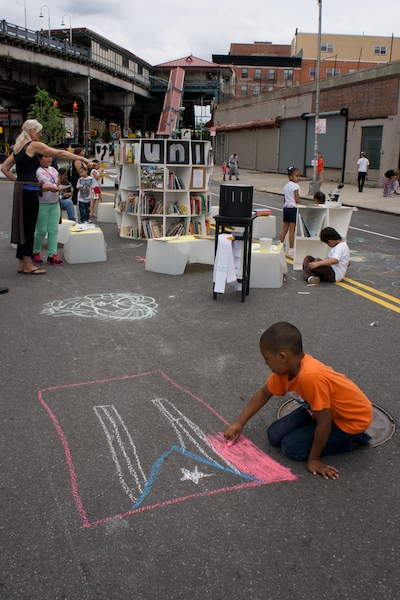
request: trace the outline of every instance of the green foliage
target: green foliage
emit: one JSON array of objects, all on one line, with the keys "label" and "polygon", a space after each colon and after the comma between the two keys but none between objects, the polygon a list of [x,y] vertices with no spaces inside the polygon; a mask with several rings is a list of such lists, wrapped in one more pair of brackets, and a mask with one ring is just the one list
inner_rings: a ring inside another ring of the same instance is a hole
[{"label": "green foliage", "polygon": [[34,103],[29,107],[28,118],[32,118],[36,119],[41,123],[43,127],[41,139],[47,145],[52,147],[61,142],[64,137],[66,132],[62,125],[62,112],[53,104],[54,100],[51,98],[46,90],[36,87],[37,91],[34,97]]}]

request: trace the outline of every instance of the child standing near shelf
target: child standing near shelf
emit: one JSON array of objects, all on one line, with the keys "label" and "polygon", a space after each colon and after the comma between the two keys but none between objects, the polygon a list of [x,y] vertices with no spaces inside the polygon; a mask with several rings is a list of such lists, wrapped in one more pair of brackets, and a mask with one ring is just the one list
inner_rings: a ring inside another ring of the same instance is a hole
[{"label": "child standing near shelf", "polygon": [[309,255],[304,258],[303,265],[303,277],[311,284],[318,284],[321,280],[329,282],[336,282],[340,281],[345,277],[347,269],[349,265],[350,253],[349,247],[338,232],[333,228],[327,227],[321,230],[320,237],[321,241],[327,244],[331,248],[326,259],[315,258]]},{"label": "child standing near shelf", "polygon": [[100,162],[96,159],[92,161],[93,163],[93,167],[90,172],[90,174],[93,178],[92,185],[92,198],[90,202],[89,217],[97,217],[97,214],[95,214],[95,207],[96,199],[100,204],[102,201],[102,197],[100,185],[101,178],[103,177],[103,171],[100,167]]},{"label": "child standing near shelf", "polygon": [[287,169],[289,180],[284,189],[283,227],[280,237],[280,241],[283,245],[287,233],[289,232],[289,255],[294,255],[294,242],[297,212],[296,204],[300,204],[300,188],[299,184],[300,176],[300,170],[290,165]]},{"label": "child standing near shelf", "polygon": [[89,213],[90,203],[92,199],[92,187],[93,177],[90,175],[86,166],[82,166],[79,170],[79,174],[80,176],[77,182],[78,196],[78,204],[81,222],[84,223],[91,223],[89,217]]}]

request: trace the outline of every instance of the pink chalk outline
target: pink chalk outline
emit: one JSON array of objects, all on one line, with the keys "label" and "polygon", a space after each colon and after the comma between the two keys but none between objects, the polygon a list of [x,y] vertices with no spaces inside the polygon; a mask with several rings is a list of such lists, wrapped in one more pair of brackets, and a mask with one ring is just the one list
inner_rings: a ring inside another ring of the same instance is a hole
[{"label": "pink chalk outline", "polygon": [[298,478],[288,469],[280,465],[265,454],[249,440],[242,435],[237,443],[231,447],[227,447],[222,434],[218,434],[208,437],[213,446],[221,455],[225,457],[240,470],[259,479],[259,481],[252,481],[204,492],[195,493],[134,509],[119,514],[94,521],[89,520],[79,494],[77,478],[68,442],[60,424],[55,415],[43,398],[45,392],[57,390],[138,378],[155,374],[159,374],[172,385],[202,404],[226,425],[230,424],[210,405],[175,382],[159,369],[150,372],[100,380],[50,387],[38,391],[38,398],[50,417],[60,438],[63,447],[70,476],[72,495],[80,517],[82,528],[88,528],[134,514],[174,504],[198,497],[215,495],[219,493],[251,487],[256,487],[279,481],[294,481]]}]

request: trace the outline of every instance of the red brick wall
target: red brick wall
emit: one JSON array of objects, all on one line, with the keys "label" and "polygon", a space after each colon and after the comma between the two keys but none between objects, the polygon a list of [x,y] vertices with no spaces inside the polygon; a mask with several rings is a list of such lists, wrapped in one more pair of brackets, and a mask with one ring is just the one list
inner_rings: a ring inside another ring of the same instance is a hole
[{"label": "red brick wall", "polygon": [[[321,90],[319,112],[337,111],[339,107],[345,107],[349,109],[349,118],[364,118],[391,115],[396,115],[398,108],[399,84],[398,78],[392,78],[381,80],[376,79],[369,82],[354,84],[348,87],[344,86],[326,90]],[[315,97],[314,95],[313,109],[315,112]],[[379,93],[377,93],[377,87],[379,87]]]}]

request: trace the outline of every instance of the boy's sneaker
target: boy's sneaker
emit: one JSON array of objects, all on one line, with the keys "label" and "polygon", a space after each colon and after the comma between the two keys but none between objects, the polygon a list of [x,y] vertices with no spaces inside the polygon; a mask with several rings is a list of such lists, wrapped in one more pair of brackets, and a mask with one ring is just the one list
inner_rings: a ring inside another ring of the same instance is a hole
[{"label": "boy's sneaker", "polygon": [[309,284],[313,284],[315,285],[320,283],[320,278],[316,276],[310,276],[307,281]]},{"label": "boy's sneaker", "polygon": [[59,266],[63,265],[63,261],[56,255],[54,254],[53,256],[49,256],[47,259],[47,264],[51,265],[55,265]]},{"label": "boy's sneaker", "polygon": [[44,262],[41,257],[40,253],[36,252],[35,254],[34,252],[31,259],[33,263],[38,264],[44,264]]}]

